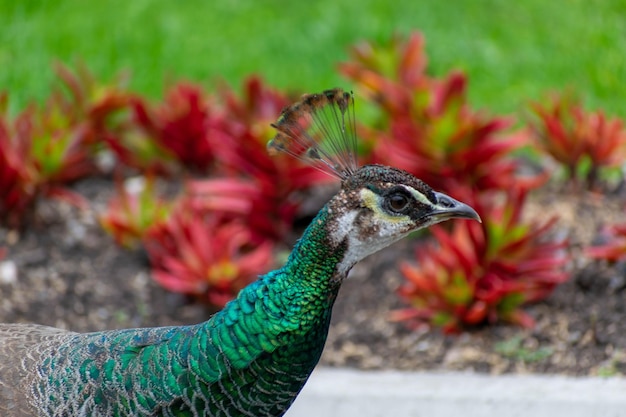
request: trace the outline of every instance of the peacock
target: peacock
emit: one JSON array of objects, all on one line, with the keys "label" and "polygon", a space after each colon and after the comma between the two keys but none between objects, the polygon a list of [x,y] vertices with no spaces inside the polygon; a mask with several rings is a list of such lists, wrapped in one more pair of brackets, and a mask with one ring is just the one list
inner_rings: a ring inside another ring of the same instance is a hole
[{"label": "peacock", "polygon": [[4,417],[139,416],[282,416],[295,399],[319,360],[326,340],[332,309],[340,287],[352,267],[362,259],[419,229],[453,218],[481,219],[471,207],[431,188],[407,172],[382,165],[357,166],[353,95],[338,88],[304,96],[301,100],[283,110],[274,127],[278,133],[268,144],[269,152],[284,152],[306,161],[341,180],[341,189],[317,214],[294,247],[284,266],[260,277],[241,291],[238,296],[207,321],[196,325],[132,329],[79,333],[33,324],[0,324],[0,415]]}]

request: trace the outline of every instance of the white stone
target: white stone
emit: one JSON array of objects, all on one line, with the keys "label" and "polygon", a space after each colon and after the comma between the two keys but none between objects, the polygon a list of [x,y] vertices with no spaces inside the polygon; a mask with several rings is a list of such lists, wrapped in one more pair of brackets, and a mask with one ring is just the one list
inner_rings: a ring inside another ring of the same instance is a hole
[{"label": "white stone", "polygon": [[0,262],[0,282],[4,284],[13,284],[17,282],[17,267],[14,261],[8,260]]}]

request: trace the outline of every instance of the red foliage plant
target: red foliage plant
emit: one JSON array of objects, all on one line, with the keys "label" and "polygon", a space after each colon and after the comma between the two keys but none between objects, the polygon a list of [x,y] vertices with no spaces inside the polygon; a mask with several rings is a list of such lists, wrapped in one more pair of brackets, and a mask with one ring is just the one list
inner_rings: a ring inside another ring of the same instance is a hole
[{"label": "red foliage plant", "polygon": [[[220,307],[258,274],[266,270],[273,259],[272,252],[274,244],[284,238],[292,224],[300,203],[295,194],[329,179],[326,175],[291,158],[268,156],[266,143],[274,132],[270,125],[289,102],[286,96],[264,85],[258,77],[252,77],[245,82],[242,98],[226,87],[222,87],[218,95],[211,100],[199,87],[183,84],[174,86],[163,103],[157,107],[149,107],[142,101],[134,101],[134,119],[145,136],[170,155],[187,171],[195,175],[210,174],[211,180],[185,179],[183,193],[170,206],[169,213],[163,221],[154,221],[148,210],[156,210],[141,195],[133,197],[123,193],[113,203],[103,221],[119,242],[131,241],[139,236],[149,255],[155,280],[170,290],[202,296],[212,304]],[[131,149],[121,142],[118,152]]]},{"label": "red foliage plant", "polygon": [[148,229],[164,222],[170,212],[172,203],[158,196],[155,187],[156,178],[153,174],[145,177],[136,177],[123,183],[119,178],[116,182],[116,194],[109,202],[106,211],[100,215],[99,219],[103,229],[112,235],[118,245],[128,248],[135,248],[144,237]]},{"label": "red foliage plant", "polygon": [[55,69],[62,87],[53,92],[49,102],[57,112],[59,122],[77,129],[84,137],[82,141],[88,143],[99,143],[106,137],[117,133],[121,123],[117,116],[128,109],[132,96],[125,90],[126,76],[118,76],[113,82],[105,84],[99,82],[91,72],[83,65],[78,65],[74,71],[57,62]]},{"label": "red foliage plant", "polygon": [[[185,83],[177,84],[170,89],[165,100],[159,106],[151,107],[141,100],[134,101],[134,120],[145,137],[155,145],[152,154],[157,154],[159,149],[172,157],[186,170],[196,175],[211,175],[215,177],[243,178],[254,182],[264,192],[260,202],[266,210],[266,218],[274,219],[274,223],[260,222],[267,225],[265,232],[277,238],[284,236],[292,222],[299,205],[293,195],[328,179],[325,175],[288,157],[269,157],[265,146],[273,133],[270,123],[278,118],[282,109],[290,100],[283,94],[264,85],[259,77],[250,77],[244,84],[241,98],[227,87],[223,86],[216,97],[211,99],[200,87]],[[132,155],[138,154],[123,140],[137,143],[138,133],[134,132],[115,145],[117,154],[127,161],[132,161]],[[165,160],[156,156],[155,161]],[[130,163],[136,167],[142,164]],[[160,171],[156,167],[153,172]]]},{"label": "red foliage plant", "polygon": [[569,275],[563,269],[568,261],[566,240],[549,239],[548,234],[556,219],[541,224],[525,222],[520,215],[527,192],[518,190],[507,192],[505,201],[497,202],[492,195],[476,196],[474,205],[483,219],[483,224],[472,222],[456,222],[450,232],[440,225],[432,229],[436,241],[417,249],[417,265],[405,263],[400,266],[406,281],[398,292],[412,306],[394,313],[394,319],[443,327],[444,332],[457,332],[466,327],[503,320],[531,327],[534,320],[519,308],[523,304],[538,301],[547,297],[557,285],[567,280]]},{"label": "red foliage plant", "polygon": [[0,223],[13,227],[20,225],[25,214],[30,209],[36,195],[36,188],[32,178],[35,176],[34,167],[28,163],[29,139],[26,135],[22,120],[26,116],[21,116],[12,124],[8,121],[7,108],[7,95],[3,93],[0,97],[3,117],[0,121]]},{"label": "red foliage plant", "polygon": [[[150,106],[143,100],[138,98],[133,101],[133,122],[140,132],[134,132],[118,143],[113,143],[119,156],[123,157],[125,161],[130,161],[137,148],[141,149],[149,163],[164,166],[168,157],[176,160],[184,169],[197,174],[209,174],[216,162],[216,148],[219,144],[214,131],[218,122],[215,111],[201,87],[188,83],[179,83],[169,89],[163,102],[157,106]],[[148,162],[132,161],[131,165],[144,165]]]},{"label": "red foliage plant", "polygon": [[594,246],[587,248],[586,251],[587,255],[596,259],[603,259],[612,263],[622,261],[626,259],[626,224],[616,224],[607,227],[602,234],[603,242]]},{"label": "red foliage plant", "polygon": [[116,90],[97,90],[95,83],[84,70],[74,74],[64,67],[58,65],[57,73],[67,91],[55,90],[43,107],[31,106],[19,114],[14,120],[10,120],[6,108],[7,97],[3,94],[0,125],[0,222],[11,227],[20,227],[31,212],[38,197],[44,196],[61,198],[80,206],[86,205],[85,200],[65,187],[68,184],[98,171],[93,158],[96,144],[113,129],[112,116],[124,107],[127,98]]},{"label": "red foliage plant", "polygon": [[260,274],[267,271],[273,262],[273,244],[271,240],[264,238],[250,227],[250,217],[259,214],[254,202],[259,190],[252,184],[235,179],[206,180],[190,184],[188,192],[176,205],[168,219],[148,230],[143,241],[152,265],[152,275],[159,284],[172,291],[198,296],[213,306],[220,308]]},{"label": "red foliage plant", "polygon": [[586,111],[580,102],[566,95],[552,97],[546,104],[536,103],[531,103],[531,109],[535,118],[530,122],[531,130],[534,134],[536,148],[552,157],[555,161],[563,166],[570,181],[575,182],[582,180],[588,189],[594,188],[603,169],[614,168],[619,168],[626,157],[626,131],[621,120],[617,118],[609,118],[602,111],[592,112]]},{"label": "red foliage plant", "polygon": [[290,99],[285,95],[264,85],[259,77],[251,77],[245,81],[243,88],[243,97],[239,99],[233,91],[225,87],[220,92],[221,101],[225,104],[221,127],[230,141],[228,146],[221,146],[221,157],[225,173],[229,176],[242,177],[253,181],[261,192],[261,196],[257,201],[259,211],[265,214],[254,219],[258,221],[255,227],[274,239],[281,239],[290,228],[300,205],[296,194],[301,193],[312,187],[332,180],[329,176],[293,158],[284,155],[270,156],[267,151],[266,144],[276,132],[270,126],[279,116],[283,108],[290,103]]},{"label": "red foliage plant", "polygon": [[148,253],[154,279],[168,290],[197,296],[207,303],[220,308],[259,274],[267,271],[273,260],[273,241],[262,231],[272,227],[272,222],[265,214],[269,204],[258,186],[250,181],[236,178],[228,178],[186,181],[184,191],[172,201],[167,201],[157,196],[154,176],[149,176],[140,190],[130,190],[118,182],[118,195],[110,201],[108,209],[100,219],[105,230],[112,234],[118,244],[132,248],[140,241]]},{"label": "red foliage plant", "polygon": [[[482,113],[471,110],[467,103],[467,77],[460,73],[453,73],[442,79],[429,77],[426,73],[426,62],[423,37],[415,32],[405,41],[395,37],[387,46],[379,47],[364,42],[352,50],[352,61],[342,64],[340,70],[379,107],[380,120],[375,122],[376,128],[362,128],[364,136],[372,140],[373,161],[399,167],[412,173],[438,189],[448,190],[458,187],[483,190],[508,189],[522,180],[516,175],[518,164],[509,154],[527,143],[527,135],[522,132],[512,134],[506,131],[512,121],[504,118],[491,118]],[[538,179],[532,179],[527,186],[534,185]]]},{"label": "red foliage plant", "polygon": [[501,117],[490,117],[471,108],[467,100],[467,77],[456,71],[441,79],[427,75],[423,36],[413,32],[406,40],[398,37],[382,47],[363,42],[352,50],[352,60],[341,65],[341,71],[367,95],[378,110],[378,119],[369,127],[361,126],[362,136],[370,140],[371,160],[405,169],[438,189],[442,189],[473,203],[485,223],[463,222],[431,228],[436,240],[417,251],[418,266],[403,264],[401,268],[407,280],[399,292],[411,304],[410,308],[395,313],[395,318],[440,326],[449,332],[457,331],[465,326],[505,320],[529,326],[533,321],[519,308],[522,304],[539,300],[547,296],[557,284],[568,278],[561,269],[567,261],[566,242],[546,239],[554,220],[541,225],[522,221],[521,212],[528,191],[545,182],[546,175],[520,176],[520,162],[511,154],[529,143],[529,133],[525,131],[509,132],[512,121]]}]

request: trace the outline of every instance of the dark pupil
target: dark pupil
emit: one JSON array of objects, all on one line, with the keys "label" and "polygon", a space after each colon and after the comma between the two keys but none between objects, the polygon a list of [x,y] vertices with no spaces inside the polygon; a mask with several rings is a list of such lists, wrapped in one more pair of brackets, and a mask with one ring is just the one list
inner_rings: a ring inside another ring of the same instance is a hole
[{"label": "dark pupil", "polygon": [[395,194],[390,197],[390,206],[393,210],[398,211],[400,211],[407,207],[408,201],[407,197],[401,194]]}]

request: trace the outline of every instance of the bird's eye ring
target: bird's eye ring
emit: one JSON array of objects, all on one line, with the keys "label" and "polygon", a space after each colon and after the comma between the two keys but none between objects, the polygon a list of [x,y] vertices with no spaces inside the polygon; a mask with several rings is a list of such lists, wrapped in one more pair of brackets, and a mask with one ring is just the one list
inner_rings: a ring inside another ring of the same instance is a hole
[{"label": "bird's eye ring", "polygon": [[409,200],[407,196],[401,193],[396,193],[391,195],[388,199],[388,204],[391,210],[395,212],[401,212],[406,209],[409,203]]}]

